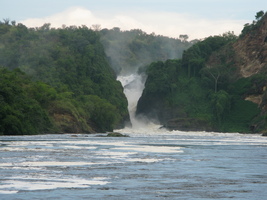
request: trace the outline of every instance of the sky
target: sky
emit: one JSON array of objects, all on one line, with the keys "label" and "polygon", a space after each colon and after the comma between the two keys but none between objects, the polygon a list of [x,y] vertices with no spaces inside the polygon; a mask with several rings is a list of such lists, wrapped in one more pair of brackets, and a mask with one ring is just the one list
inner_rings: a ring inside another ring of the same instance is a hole
[{"label": "sky", "polygon": [[78,26],[85,25],[89,27],[96,24],[101,25],[101,28],[106,28],[111,29],[118,26],[121,30],[141,29],[149,34],[153,33],[170,37],[177,38],[181,35],[188,34],[189,40],[198,39],[202,39],[209,36],[222,34],[229,31],[233,31],[238,36],[245,24],[253,21],[257,12],[262,10],[266,13],[267,5],[266,0],[0,0],[0,20],[7,19],[21,23],[29,27],[39,27],[46,23],[51,23],[51,27],[62,27],[63,24],[69,26],[74,25]]}]

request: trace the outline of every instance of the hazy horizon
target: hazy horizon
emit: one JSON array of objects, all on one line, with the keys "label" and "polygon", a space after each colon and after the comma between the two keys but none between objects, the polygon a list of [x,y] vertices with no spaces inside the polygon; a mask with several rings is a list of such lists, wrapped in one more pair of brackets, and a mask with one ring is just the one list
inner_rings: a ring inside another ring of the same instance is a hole
[{"label": "hazy horizon", "polygon": [[218,35],[232,30],[237,35],[239,35],[245,23],[251,23],[255,18],[255,14],[259,11],[264,9],[262,0],[237,0],[233,1],[227,0],[201,0],[203,1],[193,0],[184,1],[176,0],[159,0],[153,1],[149,0],[125,1],[117,0],[113,1],[103,0],[95,1],[87,0],[60,0],[54,1],[50,0],[42,1],[27,0],[21,1],[11,0],[3,2],[0,11],[1,19],[7,19],[14,20],[19,23],[22,23],[29,27],[39,27],[46,23],[51,23],[51,27],[62,27],[63,24],[68,26],[73,25],[79,26],[84,25],[90,27],[95,24],[101,25],[101,28],[106,28],[110,29],[114,27],[118,27],[122,30],[141,29],[149,34],[154,33],[160,35],[177,38],[182,34],[188,34],[189,40],[200,39],[213,35]]}]

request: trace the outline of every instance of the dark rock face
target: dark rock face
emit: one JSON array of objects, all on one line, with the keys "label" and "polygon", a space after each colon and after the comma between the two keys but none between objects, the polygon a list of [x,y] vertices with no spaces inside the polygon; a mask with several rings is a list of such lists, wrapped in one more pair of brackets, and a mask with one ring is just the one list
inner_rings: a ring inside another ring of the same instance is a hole
[{"label": "dark rock face", "polygon": [[110,132],[112,133],[108,133],[107,137],[128,137],[130,136],[126,135],[120,133],[114,132]]},{"label": "dark rock face", "polygon": [[158,118],[160,117],[161,119],[162,113],[164,110],[164,105],[161,99],[162,99],[161,97],[154,95],[148,94],[144,94],[144,92],[138,102],[137,106],[136,115],[145,115],[147,118],[152,119],[160,120],[160,121],[162,120]]},{"label": "dark rock face", "polygon": [[165,124],[169,119],[178,118],[183,118],[187,117],[187,114],[182,111],[184,110],[177,107],[171,107],[165,103],[165,98],[167,98],[163,95],[159,95],[146,93],[144,95],[144,92],[138,102],[136,113],[137,117],[139,115],[143,115],[145,116],[152,121],[160,122],[161,124]]},{"label": "dark rock face", "polygon": [[212,128],[208,121],[192,118],[176,118],[174,119],[168,120],[164,127],[170,130],[191,131],[212,131]]}]

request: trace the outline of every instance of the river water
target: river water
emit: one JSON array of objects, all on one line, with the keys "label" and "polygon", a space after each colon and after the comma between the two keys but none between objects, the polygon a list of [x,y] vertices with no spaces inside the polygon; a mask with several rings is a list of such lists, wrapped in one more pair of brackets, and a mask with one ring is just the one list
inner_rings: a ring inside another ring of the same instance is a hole
[{"label": "river water", "polygon": [[267,198],[267,138],[256,135],[250,135],[217,133],[168,131],[153,126],[149,128],[136,130],[131,129],[117,130],[122,133],[127,134],[131,137],[109,138],[102,134],[87,135],[83,134],[73,135],[69,134],[57,135],[15,136],[0,136],[0,199],[32,199],[109,199],[113,200],[122,199],[199,199],[254,199],[262,200]]}]

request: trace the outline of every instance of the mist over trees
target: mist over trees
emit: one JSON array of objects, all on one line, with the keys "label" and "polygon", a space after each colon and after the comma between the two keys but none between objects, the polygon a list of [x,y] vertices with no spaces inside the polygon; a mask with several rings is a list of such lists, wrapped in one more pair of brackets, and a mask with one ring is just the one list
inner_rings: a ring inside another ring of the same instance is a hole
[{"label": "mist over trees", "polygon": [[184,50],[188,49],[194,42],[187,41],[188,37],[187,35],[179,39],[171,38],[163,36],[153,34],[148,34],[143,31],[139,29],[136,29],[128,31],[122,31],[117,27],[110,30],[106,29],[102,29],[100,32],[101,37],[101,41],[104,47],[106,54],[108,57],[112,68],[115,70],[116,74],[129,74],[137,72],[139,68],[144,67],[155,61],[165,61],[168,59],[174,59],[181,58]]},{"label": "mist over trees", "polygon": [[[0,89],[0,98],[2,102],[0,120],[0,132],[3,134],[30,134],[44,132],[93,132],[112,131],[113,128],[121,126],[128,117],[127,102],[121,85],[118,81],[106,58],[102,44],[100,42],[100,37],[98,33],[84,26],[80,27],[65,27],[61,29],[50,28],[50,24],[45,24],[41,27],[35,28],[28,28],[22,24],[10,23],[6,20],[0,24],[0,65],[10,70],[15,70],[19,69],[24,72],[23,77],[29,82],[21,84],[21,89],[16,83],[20,81],[21,74],[17,72],[8,72],[2,69],[2,75],[6,78],[4,83],[1,79],[2,86]],[[23,96],[28,102],[33,101],[40,109],[23,108],[23,105],[18,102],[13,103],[11,99],[17,99],[16,87],[22,90]],[[39,116],[38,112],[44,112],[40,117],[40,123],[31,123],[31,120],[24,120]],[[43,120],[50,129],[37,128]],[[11,127],[11,119],[14,119],[14,123]],[[12,109],[16,109],[13,113]]]},{"label": "mist over trees", "polygon": [[[146,33],[140,30],[122,31],[117,27],[110,30],[102,29],[100,25],[96,25],[91,28],[84,26],[62,26],[62,28],[51,28],[51,24],[47,23],[40,27],[34,28],[28,28],[22,24],[5,18],[0,24],[0,60],[1,74],[5,79],[1,79],[0,98],[2,103],[0,117],[0,134],[27,134],[67,132],[100,132],[111,131],[115,128],[122,127],[129,118],[127,107],[127,101],[124,95],[122,86],[116,79],[117,74],[136,72],[139,68],[147,65],[154,60],[164,60],[181,57],[183,51],[193,44],[189,42]],[[32,102],[32,107],[19,101],[14,100],[19,99],[25,102]]]},{"label": "mist over trees", "polygon": [[[231,32],[225,33],[219,36],[212,36],[200,41],[188,41],[188,35],[182,34],[177,38],[170,38],[153,34],[148,34],[139,29],[123,31],[116,27],[112,29],[101,29],[101,25],[95,25],[90,28],[83,26],[62,26],[62,28],[54,28],[48,23],[36,28],[28,28],[22,24],[5,18],[0,24],[0,134],[75,133],[79,132],[88,133],[112,131],[116,128],[122,128],[129,119],[129,114],[127,108],[127,101],[120,82],[116,81],[117,75],[126,75],[134,73],[145,73],[147,77],[144,91],[138,103],[137,114],[143,114],[151,118],[155,118],[167,127],[185,130],[197,130],[233,132],[256,132],[262,130],[267,126],[264,120],[265,115],[260,113],[260,109],[257,104],[244,99],[245,95],[259,93],[258,87],[262,88],[266,81],[266,73],[253,75],[247,78],[240,78],[234,58],[236,57],[232,44],[247,34],[253,35],[264,22],[265,12],[257,12],[254,22],[245,25],[241,35],[237,37]],[[263,103],[267,97],[263,95]]]}]

